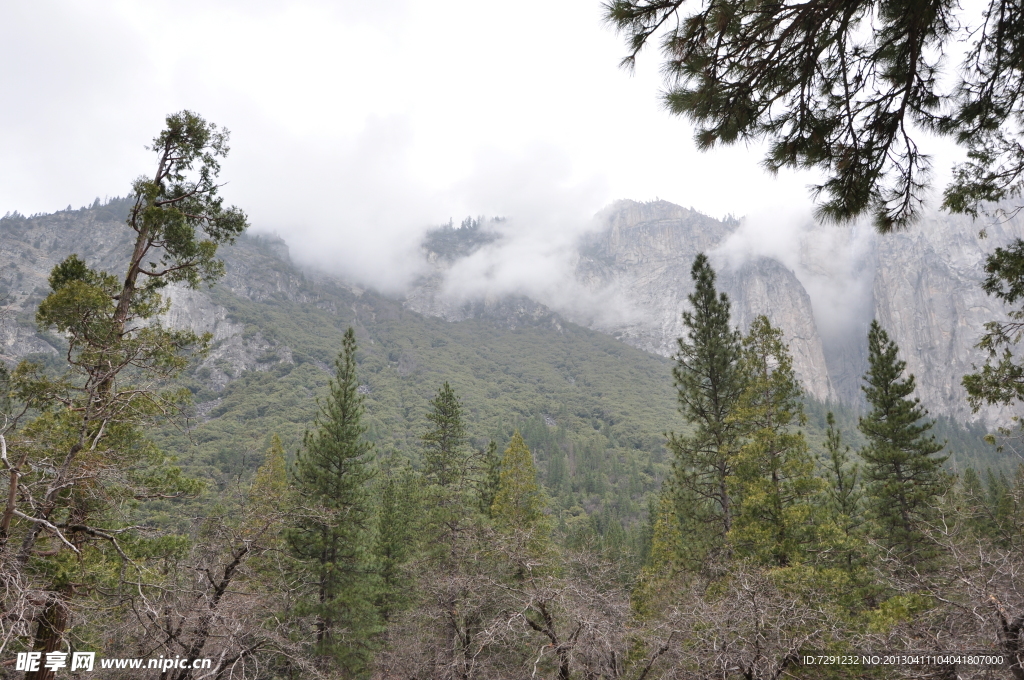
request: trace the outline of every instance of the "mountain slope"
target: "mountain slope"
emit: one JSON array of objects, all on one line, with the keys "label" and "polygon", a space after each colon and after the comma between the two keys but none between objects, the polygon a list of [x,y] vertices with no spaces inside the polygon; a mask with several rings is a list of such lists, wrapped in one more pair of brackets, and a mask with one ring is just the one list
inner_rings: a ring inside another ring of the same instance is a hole
[{"label": "mountain slope", "polygon": [[[228,274],[212,290],[168,290],[172,304],[167,322],[214,334],[213,348],[185,377],[196,403],[189,430],[170,428],[152,434],[193,473],[210,480],[212,493],[247,476],[262,460],[268,437],[276,431],[293,452],[316,412],[316,398],[324,394],[345,329],[354,326],[359,344],[358,369],[367,408],[371,437],[384,452],[396,448],[416,460],[429,400],[443,381],[449,380],[463,401],[473,445],[482,448],[492,437],[503,446],[515,427],[521,429],[535,455],[543,479],[556,497],[556,512],[567,529],[589,526],[591,514],[627,527],[641,519],[647,494],[657,487],[667,468],[662,433],[678,427],[669,361],[564,320],[536,305],[505,305],[501,318],[473,318],[457,324],[409,311],[399,302],[322,276],[305,273],[289,262],[281,240],[246,236],[223,251]],[[7,295],[13,315],[0,328],[0,358],[8,362],[27,356],[59,365],[60,338],[35,331],[33,310],[46,292],[48,271],[72,251],[115,272],[129,250],[120,204],[101,208],[0,221],[0,296]]]},{"label": "mountain slope", "polygon": [[[639,540],[647,499],[668,470],[663,433],[685,428],[676,412],[670,359],[630,346],[648,330],[610,329],[626,341],[570,322],[534,300],[510,297],[449,306],[442,310],[460,319],[454,322],[410,310],[408,300],[395,300],[292,265],[279,238],[245,237],[223,251],[228,273],[212,290],[168,289],[172,305],[165,322],[213,334],[213,346],[184,377],[197,403],[187,422],[152,433],[162,448],[210,484],[210,495],[247,478],[262,461],[270,434],[278,433],[293,453],[316,413],[316,397],[324,395],[345,328],[355,327],[359,344],[358,369],[367,408],[370,435],[383,453],[396,449],[416,461],[429,400],[443,381],[449,380],[462,399],[473,445],[481,449],[491,438],[503,445],[516,427],[522,431],[535,457],[561,530],[571,535],[598,535],[609,541]],[[126,204],[116,202],[91,209],[0,220],[0,293],[12,313],[0,326],[0,359],[11,362],[26,356],[58,366],[62,340],[34,329],[34,308],[46,293],[49,270],[72,251],[115,272],[131,246],[122,220]],[[661,247],[664,272],[674,271],[675,284],[634,279],[664,311],[663,338],[681,331],[677,311],[668,309],[683,299],[690,272],[683,256],[674,257],[667,236],[651,228],[648,244],[633,249],[635,266],[620,251],[594,249],[579,264],[595,277],[628,278]],[[759,312],[805,314],[811,304],[791,273],[777,262],[761,258],[721,276],[732,292],[741,324]],[[940,436],[956,441],[955,459],[985,465],[999,463],[980,443],[981,431],[965,432],[949,422]],[[826,407],[811,401],[808,430],[812,445],[820,446]],[[153,512],[169,523],[181,520],[170,502],[153,502]],[[851,443],[856,443],[856,417],[841,408],[839,418]],[[657,290],[671,291],[666,301],[657,299]],[[789,307],[764,302],[786,300]]]}]

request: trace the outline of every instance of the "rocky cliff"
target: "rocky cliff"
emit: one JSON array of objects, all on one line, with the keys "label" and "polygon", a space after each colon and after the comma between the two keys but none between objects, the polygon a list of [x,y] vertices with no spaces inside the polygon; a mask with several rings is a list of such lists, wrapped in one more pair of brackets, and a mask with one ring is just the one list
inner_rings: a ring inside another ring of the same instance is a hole
[{"label": "rocky cliff", "polygon": [[[810,223],[786,226],[784,244],[736,249],[734,241],[746,239],[744,223],[734,220],[723,221],[662,201],[643,203],[621,200],[598,215],[593,229],[581,236],[571,257],[573,283],[586,293],[587,304],[574,305],[563,296],[531,303],[541,308],[546,303],[570,320],[610,334],[647,351],[670,357],[683,330],[680,314],[691,291],[690,267],[697,252],[709,252],[719,272],[719,285],[733,300],[734,322],[744,330],[758,314],[764,314],[785,333],[793,353],[795,369],[809,394],[823,401],[834,399],[857,405],[861,400],[860,382],[867,368],[866,335],[870,319],[877,318],[896,340],[918,385],[918,395],[929,411],[964,421],[1006,422],[1011,413],[995,408],[974,415],[966,404],[960,378],[984,359],[975,348],[986,322],[1005,317],[1002,305],[981,291],[984,257],[996,247],[1024,234],[1020,220],[978,223],[962,218],[934,215],[904,233],[879,238],[863,227],[824,227]],[[446,294],[445,273],[453,262],[426,249],[435,271],[407,296],[406,305],[420,312],[455,320],[478,314],[500,315],[509,311],[495,294],[471,301]],[[594,298],[605,301],[603,314],[594,314]],[[529,313],[530,302],[516,305],[519,314]],[[478,247],[497,247],[500,237]],[[978,236],[984,226],[987,238]]]},{"label": "rocky cliff", "polygon": [[[662,355],[671,355],[676,350],[676,339],[683,334],[681,313],[693,288],[689,269],[697,252],[713,252],[738,225],[735,221],[726,222],[662,201],[644,204],[622,200],[597,218],[607,225],[582,241],[576,267],[577,278],[590,289],[616,292],[632,313],[621,321],[607,318],[595,325],[600,330],[613,334],[634,345]],[[719,266],[719,285],[733,300],[734,323],[745,330],[756,316],[763,314],[784,331],[789,342],[798,376],[809,393],[822,401],[834,397],[809,296],[794,273],[777,260],[757,256],[732,267]]]},{"label": "rocky cliff", "polygon": [[[131,232],[123,226],[128,203],[116,200],[106,206],[30,217],[9,216],[0,221],[0,309],[5,315],[0,321],[0,359],[10,363],[29,355],[55,355],[64,346],[60,338],[36,331],[33,312],[49,291],[47,279],[52,268],[70,253],[76,253],[92,265],[114,272],[122,270],[131,246]],[[164,291],[172,304],[163,321],[175,326],[213,335],[213,342],[200,367],[212,388],[219,389],[246,370],[267,370],[277,362],[291,362],[290,348],[269,341],[260,330],[232,321],[226,308],[219,304],[208,289],[193,290],[172,286]],[[272,292],[289,291],[296,295],[295,274],[287,266],[287,249],[279,239],[245,237],[231,249],[224,285],[234,295],[253,300],[263,299]]]},{"label": "rocky cliff", "polygon": [[[919,397],[933,412],[949,415],[961,421],[975,419],[966,403],[960,378],[985,359],[975,348],[986,322],[1005,319],[1005,307],[1001,302],[986,295],[982,289],[985,258],[995,247],[1024,236],[1024,224],[1018,220],[989,220],[979,225],[964,217],[932,216],[905,233],[876,240],[872,285],[872,300],[875,316],[900,346],[909,371],[916,375]],[[986,414],[990,420],[1006,422],[1013,413],[1008,409],[989,409]],[[978,237],[981,226],[986,230],[986,238]]]}]

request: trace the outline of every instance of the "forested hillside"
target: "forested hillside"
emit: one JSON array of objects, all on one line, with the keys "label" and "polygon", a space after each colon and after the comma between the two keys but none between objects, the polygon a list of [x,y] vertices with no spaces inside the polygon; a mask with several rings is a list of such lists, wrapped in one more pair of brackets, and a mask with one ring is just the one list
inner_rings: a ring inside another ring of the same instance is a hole
[{"label": "forested hillside", "polygon": [[[0,2],[3,106],[0,119],[0,680],[1024,680],[1024,0],[783,2],[645,0],[471,2],[308,0],[285,2],[84,3]],[[169,101],[218,112],[216,124],[191,108],[163,115]]]},{"label": "forested hillside", "polygon": [[[118,504],[90,500],[93,525],[59,509],[13,581],[3,644],[7,650],[82,648],[111,656],[220,658],[218,669],[242,677],[520,677],[528,670],[552,677],[731,677],[732,668],[746,677],[832,677],[827,670],[798,665],[797,653],[850,651],[865,646],[931,650],[936,632],[959,626],[955,644],[1006,652],[996,627],[958,620],[943,602],[970,603],[988,591],[976,579],[988,572],[1002,598],[1012,548],[1021,486],[1011,457],[981,443],[982,429],[931,421],[907,405],[903,435],[861,425],[850,411],[806,397],[793,375],[784,337],[762,317],[743,338],[732,329],[729,305],[699,312],[698,292],[714,298],[715,273],[705,268],[687,305],[685,353],[673,362],[568,322],[532,300],[509,298],[457,323],[420,315],[391,298],[292,265],[279,239],[244,236],[220,248],[226,275],[213,288],[162,288],[169,305],[151,319],[209,336],[208,350],[152,387],[187,389],[164,416],[136,414],[141,430],[116,434],[123,468],[102,468],[111,480],[91,487],[88,463],[80,478],[88,498],[122,498]],[[25,390],[55,390],[78,331],[54,332],[36,312],[70,289],[64,279],[92,281],[79,261],[116,272],[129,249],[123,224],[133,204],[130,199],[57,214],[0,219],[4,358],[19,389],[7,395],[9,449],[36,457],[35,469],[18,462],[25,497],[8,508],[32,507],[31,490],[50,484],[47,452],[36,443],[58,411],[36,398],[17,416]],[[914,490],[905,494],[909,515],[892,515],[891,444],[908,438]],[[913,391],[882,337],[875,340],[872,366],[911,400]],[[4,545],[13,546],[32,525],[23,512],[4,525]],[[719,397],[707,392],[713,366],[728,367]],[[987,542],[980,562],[964,561],[972,541]],[[700,357],[718,344],[726,348],[724,363]]]}]

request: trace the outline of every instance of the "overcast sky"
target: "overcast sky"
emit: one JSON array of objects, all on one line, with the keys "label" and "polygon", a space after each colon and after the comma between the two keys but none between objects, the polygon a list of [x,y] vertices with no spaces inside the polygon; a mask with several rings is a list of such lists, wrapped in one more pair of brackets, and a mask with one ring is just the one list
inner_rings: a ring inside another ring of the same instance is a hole
[{"label": "overcast sky", "polygon": [[[225,173],[239,202],[250,204],[254,218],[287,221],[282,192],[325,172],[373,161],[364,156],[380,154],[394,171],[396,195],[365,195],[367,201],[394,201],[410,183],[417,195],[450,195],[482,165],[528,163],[555,164],[566,183],[598,185],[600,199],[661,197],[715,214],[742,213],[766,201],[806,200],[805,177],[768,178],[757,168],[757,155],[738,148],[706,155],[695,153],[687,123],[670,117],[658,104],[657,55],[643,59],[634,77],[617,67],[624,44],[601,20],[600,0],[397,0],[390,2],[262,2],[258,0],[185,2],[45,1],[4,3],[0,13],[2,73],[0,208],[25,212],[46,211],[124,192],[130,180],[151,164],[142,147],[159,129],[164,114],[187,107],[232,130],[234,151]],[[442,214],[451,197],[443,197],[436,208]]]},{"label": "overcast sky", "polygon": [[691,126],[660,107],[659,55],[646,53],[633,76],[618,67],[625,46],[601,20],[600,0],[393,0],[389,2],[226,0],[158,2],[42,0],[0,4],[0,136],[0,214],[12,209],[28,214],[87,204],[97,197],[125,195],[134,176],[152,171],[153,160],[143,148],[161,128],[165,114],[186,108],[232,130],[232,151],[222,173],[228,198],[249,212],[255,230],[280,233],[297,250],[315,259],[337,256],[367,266],[429,225],[470,214],[557,214],[566,223],[583,219],[616,198],[664,199],[717,216],[807,210],[809,174],[785,172],[775,179],[759,169],[760,150],[735,147],[702,154],[693,149]]}]

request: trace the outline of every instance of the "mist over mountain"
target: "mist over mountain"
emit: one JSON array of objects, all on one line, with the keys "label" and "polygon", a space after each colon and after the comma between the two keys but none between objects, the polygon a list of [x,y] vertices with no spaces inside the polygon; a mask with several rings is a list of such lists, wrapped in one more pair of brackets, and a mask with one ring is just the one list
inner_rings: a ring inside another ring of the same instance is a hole
[{"label": "mist over mountain", "polygon": [[733,301],[734,322],[743,330],[761,313],[784,331],[794,357],[795,369],[806,390],[819,400],[861,404],[860,381],[867,367],[866,333],[871,320],[877,318],[898,343],[910,372],[916,376],[919,396],[930,412],[965,422],[986,420],[991,424],[1008,422],[1009,412],[995,407],[975,414],[966,404],[961,378],[984,359],[975,346],[986,322],[1005,318],[1004,306],[981,291],[984,257],[995,248],[1023,234],[1020,220],[978,222],[934,213],[905,232],[879,238],[869,226],[829,227],[816,224],[808,215],[756,215],[750,218],[721,220],[663,201],[619,201],[570,234],[545,240],[542,234],[514,230],[515,221],[483,221],[435,230],[424,242],[424,259],[432,268],[405,297],[408,308],[454,321],[499,312],[503,303],[515,298],[523,305],[550,308],[571,320],[658,355],[671,356],[683,331],[681,317],[691,286],[690,265],[697,252],[709,252],[719,273],[720,284]]},{"label": "mist over mountain", "polygon": [[[663,201],[618,201],[587,220],[575,206],[544,217],[543,206],[558,199],[548,195],[523,216],[470,218],[425,232],[414,259],[403,244],[410,282],[385,292],[413,311],[451,321],[491,317],[512,328],[525,321],[558,316],[657,355],[671,357],[684,330],[680,316],[691,288],[690,267],[697,252],[708,252],[718,271],[720,286],[732,299],[734,322],[743,330],[761,313],[783,329],[793,355],[796,371],[807,392],[821,402],[836,401],[857,407],[866,363],[866,328],[876,317],[895,339],[918,386],[918,395],[931,413],[963,422],[1006,423],[1011,414],[1004,408],[971,413],[959,380],[983,359],[975,346],[986,322],[1006,318],[1002,304],[981,291],[984,257],[995,248],[1023,234],[1020,220],[980,222],[933,214],[906,232],[879,238],[868,226],[824,227],[800,213],[718,219]],[[0,354],[8,359],[53,351],[53,343],[31,326],[31,311],[44,294],[46,273],[65,254],[83,250],[76,232],[109,221],[112,227],[96,229],[87,249],[95,261],[113,266],[119,251],[127,247],[126,236],[114,227],[125,207],[116,201],[86,210],[57,213],[43,220],[5,219],[7,236],[0,245],[0,259],[7,260],[0,280],[14,319],[0,327]],[[245,331],[204,293],[173,289],[170,322],[212,332],[218,343],[205,363],[214,384],[223,386],[243,370],[264,368],[273,345],[264,328]],[[286,259],[289,247],[278,238],[263,239]],[[354,275],[340,279],[357,291],[367,284]],[[256,283],[241,275],[233,285],[243,289]]]}]

